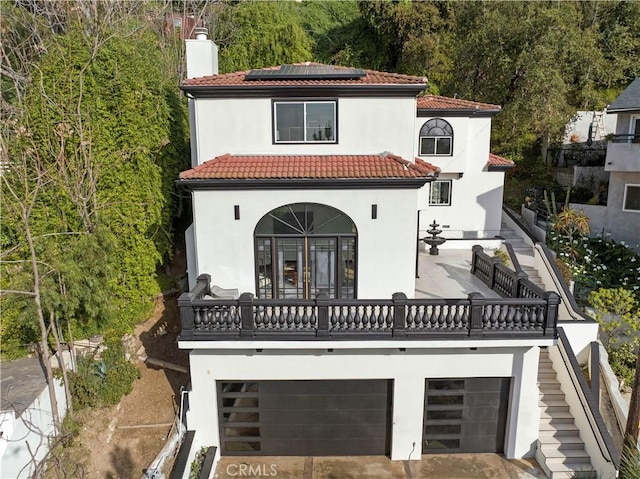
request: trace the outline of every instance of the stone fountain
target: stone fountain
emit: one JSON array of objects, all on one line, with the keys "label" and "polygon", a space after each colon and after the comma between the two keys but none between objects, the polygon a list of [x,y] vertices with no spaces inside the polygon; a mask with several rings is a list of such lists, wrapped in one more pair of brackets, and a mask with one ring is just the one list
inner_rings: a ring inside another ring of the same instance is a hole
[{"label": "stone fountain", "polygon": [[431,255],[438,255],[439,253],[438,246],[443,244],[446,240],[445,238],[438,236],[442,231],[437,227],[439,226],[434,219],[433,223],[428,226],[432,227],[426,232],[432,236],[430,237],[425,237],[422,241],[431,246],[429,253]]}]

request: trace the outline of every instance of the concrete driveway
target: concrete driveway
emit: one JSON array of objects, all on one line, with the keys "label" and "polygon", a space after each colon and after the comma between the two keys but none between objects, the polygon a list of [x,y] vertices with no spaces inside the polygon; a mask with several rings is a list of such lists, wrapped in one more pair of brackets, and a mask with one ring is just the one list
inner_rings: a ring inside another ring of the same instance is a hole
[{"label": "concrete driveway", "polygon": [[544,479],[546,476],[534,459],[508,460],[497,454],[443,454],[422,456],[421,461],[394,461],[382,456],[328,457],[224,457],[220,460],[213,477],[220,479],[244,478],[259,479],[269,478],[276,479],[421,479],[425,478],[436,479]]}]

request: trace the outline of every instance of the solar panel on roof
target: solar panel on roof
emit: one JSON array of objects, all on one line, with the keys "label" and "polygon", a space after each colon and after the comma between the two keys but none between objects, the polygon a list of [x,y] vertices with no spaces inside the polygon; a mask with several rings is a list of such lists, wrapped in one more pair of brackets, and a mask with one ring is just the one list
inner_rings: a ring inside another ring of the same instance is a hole
[{"label": "solar panel on roof", "polygon": [[366,76],[364,70],[356,68],[341,67],[337,67],[330,65],[284,65],[276,70],[261,69],[255,70],[251,70],[245,77],[246,80],[281,80],[304,79],[357,79]]}]

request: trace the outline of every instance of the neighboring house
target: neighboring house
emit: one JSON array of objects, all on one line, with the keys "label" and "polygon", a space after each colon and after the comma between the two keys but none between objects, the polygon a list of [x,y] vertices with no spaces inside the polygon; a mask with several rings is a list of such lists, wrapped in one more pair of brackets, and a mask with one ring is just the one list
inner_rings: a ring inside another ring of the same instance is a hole
[{"label": "neighboring house", "polygon": [[[49,452],[50,438],[53,433],[53,424],[52,407],[44,370],[37,358],[25,358],[13,361],[0,363],[0,405],[0,477],[16,479],[33,477],[35,466]],[[60,420],[64,418],[66,411],[66,399],[61,382],[56,380],[54,385]]]},{"label": "neighboring house", "polygon": [[[545,417],[539,405],[538,364],[562,361],[554,351],[558,317],[569,316],[559,306],[560,296],[504,271],[472,244],[496,247],[502,243],[502,201],[504,174],[514,163],[490,153],[491,117],[500,111],[499,106],[422,94],[427,87],[426,78],[317,64],[297,64],[217,75],[216,46],[203,35],[187,44],[187,78],[180,86],[189,99],[193,168],[180,174],[179,184],[192,194],[193,222],[186,235],[190,291],[179,298],[182,326],[179,347],[190,350],[191,384],[186,428],[195,430],[194,447],[217,446],[219,455],[389,455],[392,460],[420,459],[421,455],[436,452],[496,452],[515,459],[535,454]],[[420,241],[435,219],[447,240],[441,256],[426,255]],[[576,328],[578,351],[595,338],[597,324],[585,320]],[[589,467],[589,457],[583,449],[576,460]]]},{"label": "neighboring house", "polygon": [[606,206],[584,205],[572,205],[576,208],[584,210],[589,217],[591,231],[595,234],[610,234],[615,241],[625,243],[640,252],[640,77],[634,80],[607,108],[607,115],[616,117],[615,133],[607,137],[607,148],[604,172],[609,174],[609,182]]}]

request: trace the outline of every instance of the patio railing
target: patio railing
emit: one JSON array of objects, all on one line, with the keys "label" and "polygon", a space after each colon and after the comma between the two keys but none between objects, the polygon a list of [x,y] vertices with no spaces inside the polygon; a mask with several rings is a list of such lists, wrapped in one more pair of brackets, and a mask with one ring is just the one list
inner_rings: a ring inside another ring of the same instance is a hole
[{"label": "patio railing", "polygon": [[244,293],[237,299],[211,299],[210,278],[207,274],[199,277],[196,285],[190,292],[182,294],[179,299],[182,325],[180,340],[260,339],[264,340],[303,339],[408,339],[487,338],[544,337],[555,338],[559,298],[555,293],[538,293],[539,288],[520,277],[516,282],[496,265],[487,266],[487,255],[474,252],[474,265],[479,270],[485,271],[495,287],[519,293],[522,297],[486,298],[481,293],[472,293],[461,299],[408,299],[404,293],[395,293],[391,299],[331,299],[321,294],[315,299],[257,299],[250,293]]},{"label": "patio railing", "polygon": [[516,272],[511,270],[500,261],[497,257],[493,257],[486,254],[481,246],[477,245],[472,248],[472,262],[471,273],[476,275],[479,278],[490,288],[497,292],[502,296],[508,298],[532,298],[541,299],[545,298],[549,295],[528,279],[527,274],[521,271]]}]

